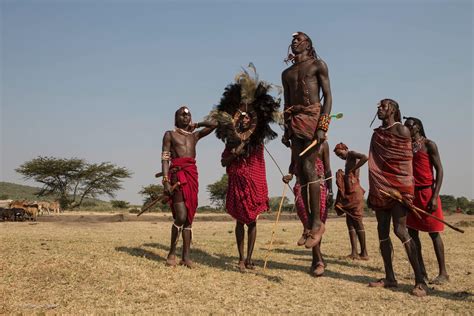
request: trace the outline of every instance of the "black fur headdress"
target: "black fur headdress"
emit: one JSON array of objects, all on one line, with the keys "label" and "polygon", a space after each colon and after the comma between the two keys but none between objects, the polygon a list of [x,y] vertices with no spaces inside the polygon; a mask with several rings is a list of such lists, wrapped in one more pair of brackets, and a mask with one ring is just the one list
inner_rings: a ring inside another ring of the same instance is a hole
[{"label": "black fur headdress", "polygon": [[[216,136],[231,147],[239,146],[244,140],[249,148],[253,148],[263,143],[276,138],[277,134],[270,126],[270,123],[274,123],[278,121],[280,103],[280,99],[276,99],[267,93],[272,88],[279,88],[279,94],[281,94],[281,88],[259,80],[254,64],[250,63],[248,69],[253,72],[253,76],[245,69],[236,75],[235,79],[235,83],[228,85],[225,89],[220,102],[210,114],[210,117],[218,122],[218,126],[216,130]],[[248,139],[243,139],[242,134],[237,133],[237,121],[239,116],[244,114],[249,115],[252,121],[252,129],[251,134]]]}]

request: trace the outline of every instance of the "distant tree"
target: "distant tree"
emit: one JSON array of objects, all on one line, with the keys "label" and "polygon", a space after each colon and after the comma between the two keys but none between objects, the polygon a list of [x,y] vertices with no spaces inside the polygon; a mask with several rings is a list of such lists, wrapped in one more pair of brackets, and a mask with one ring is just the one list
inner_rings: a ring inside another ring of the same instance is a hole
[{"label": "distant tree", "polygon": [[125,201],[121,200],[110,200],[112,207],[117,208],[124,209],[129,207],[129,203]]},{"label": "distant tree", "polygon": [[455,210],[457,205],[457,202],[455,197],[451,195],[440,195],[440,197],[443,209],[446,210]]},{"label": "distant tree", "polygon": [[212,184],[208,185],[207,188],[208,193],[209,192],[210,196],[210,200],[213,205],[215,205],[220,208],[223,209],[225,208],[226,194],[227,192],[228,178],[227,174],[224,174],[221,178],[221,179]]},{"label": "distant tree", "polygon": [[25,179],[33,179],[43,185],[40,191],[35,194],[39,196],[55,195],[59,199],[62,209],[80,207],[85,198],[96,198],[102,195],[106,195],[112,198],[116,196],[114,192],[122,188],[121,183],[122,180],[131,176],[131,172],[122,167],[118,167],[110,162],[94,163],[87,163],[84,159],[72,158],[70,159],[40,156],[24,163],[15,170],[24,176]]},{"label": "distant tree", "polygon": [[[163,186],[158,184],[151,184],[149,185],[141,188],[143,189],[138,192],[138,193],[144,197],[144,205],[157,198],[163,194]],[[170,210],[170,208],[168,204],[157,203],[152,209],[153,210]]]},{"label": "distant tree", "polygon": [[[271,210],[272,211],[278,211],[280,203],[282,197],[281,196],[278,196],[274,197],[270,197],[269,200],[269,206]],[[282,209],[282,211],[291,211],[292,205],[289,204],[289,198],[285,196],[283,200]]]},{"label": "distant tree", "polygon": [[465,211],[465,210],[469,209],[470,205],[470,201],[465,197],[464,196],[456,198],[456,206],[460,208],[460,209]]}]

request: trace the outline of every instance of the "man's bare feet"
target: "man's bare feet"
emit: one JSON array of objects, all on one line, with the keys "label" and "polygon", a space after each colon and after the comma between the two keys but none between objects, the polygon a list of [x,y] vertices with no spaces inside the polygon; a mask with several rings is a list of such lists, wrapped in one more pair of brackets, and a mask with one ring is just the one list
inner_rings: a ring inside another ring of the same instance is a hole
[{"label": "man's bare feet", "polygon": [[245,262],[244,260],[240,260],[238,264],[238,268],[241,273],[244,273],[246,270]]},{"label": "man's bare feet", "polygon": [[185,259],[187,260],[181,260],[179,264],[186,267],[191,269],[194,268],[194,263],[189,259]]},{"label": "man's bare feet", "polygon": [[176,256],[174,255],[168,255],[166,262],[166,265],[171,267],[175,267],[177,265],[176,260]]},{"label": "man's bare feet", "polygon": [[430,284],[441,285],[446,283],[449,282],[449,276],[447,275],[438,275],[437,277],[429,282]]},{"label": "man's bare feet", "polygon": [[256,268],[254,264],[251,260],[246,260],[245,263],[245,268],[251,270],[255,270]]},{"label": "man's bare feet", "polygon": [[325,231],[325,224],[323,223],[320,224],[322,225],[318,228],[320,229],[312,230],[308,233],[308,237],[305,243],[305,247],[308,248],[312,248],[319,244],[323,235]]},{"label": "man's bare feet", "polygon": [[369,256],[366,254],[359,254],[358,257],[359,257],[358,259],[360,260],[367,261],[369,260]]},{"label": "man's bare feet", "polygon": [[369,287],[376,287],[393,288],[398,287],[398,283],[396,280],[392,281],[389,281],[385,279],[380,279],[374,282],[369,282]]},{"label": "man's bare feet", "polygon": [[411,294],[418,297],[423,297],[427,295],[427,286],[424,284],[418,284],[412,289]]},{"label": "man's bare feet", "polygon": [[304,231],[300,238],[297,242],[298,247],[299,246],[301,246],[305,245],[306,241],[308,237],[308,233],[311,231],[308,229],[304,229]]},{"label": "man's bare feet", "polygon": [[346,256],[347,259],[358,260],[360,259],[359,255],[357,254],[350,254]]},{"label": "man's bare feet", "polygon": [[325,270],[325,266],[323,262],[319,262],[314,265],[311,266],[310,270],[310,274],[315,277],[319,277],[323,275]]}]

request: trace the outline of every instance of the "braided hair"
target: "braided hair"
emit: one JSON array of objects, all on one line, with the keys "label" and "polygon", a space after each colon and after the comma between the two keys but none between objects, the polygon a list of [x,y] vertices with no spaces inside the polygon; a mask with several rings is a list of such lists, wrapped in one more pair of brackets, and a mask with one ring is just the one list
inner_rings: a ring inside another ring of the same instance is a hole
[{"label": "braided hair", "polygon": [[402,117],[407,121],[407,120],[411,120],[415,122],[415,126],[416,124],[419,128],[420,135],[426,138],[426,137],[423,125],[421,120],[417,118],[413,117],[404,117],[406,116]]},{"label": "braided hair", "polygon": [[[299,35],[303,35],[305,38],[305,42],[306,40],[309,44],[309,56],[313,57],[315,59],[319,59],[319,58],[314,47],[313,46],[311,38],[305,33],[303,32],[297,32],[293,34],[293,37],[295,37]],[[284,61],[287,63],[291,61],[293,63],[295,63],[295,57],[291,52],[290,54],[291,45],[291,43],[288,47],[287,56]]]},{"label": "braided hair", "polygon": [[395,110],[394,119],[396,122],[400,122],[401,124],[401,113],[399,107],[399,105],[395,100],[386,98],[380,101],[381,104],[385,103],[392,107]]}]

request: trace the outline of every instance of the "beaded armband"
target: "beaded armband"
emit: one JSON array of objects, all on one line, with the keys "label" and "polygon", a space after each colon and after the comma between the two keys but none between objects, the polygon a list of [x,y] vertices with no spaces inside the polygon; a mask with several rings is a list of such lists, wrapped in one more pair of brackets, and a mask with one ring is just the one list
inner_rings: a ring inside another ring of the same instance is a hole
[{"label": "beaded armband", "polygon": [[167,151],[163,151],[161,155],[161,160],[164,161],[169,161],[171,157],[171,152]]},{"label": "beaded armband", "polygon": [[327,132],[329,128],[329,124],[331,119],[329,114],[322,114],[319,119],[318,124],[318,130],[322,130],[325,132]]},{"label": "beaded armband", "polygon": [[167,183],[168,181],[169,183],[169,180],[167,176],[163,176],[162,183],[163,184]]}]

